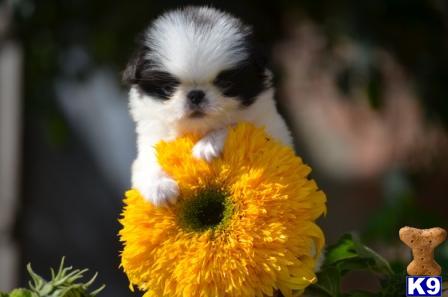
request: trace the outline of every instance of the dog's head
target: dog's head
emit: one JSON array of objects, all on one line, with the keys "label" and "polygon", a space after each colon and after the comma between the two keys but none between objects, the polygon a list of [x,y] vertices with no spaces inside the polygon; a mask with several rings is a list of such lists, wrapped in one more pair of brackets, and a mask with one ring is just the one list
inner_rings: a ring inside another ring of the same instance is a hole
[{"label": "dog's head", "polygon": [[157,116],[171,123],[190,127],[194,130],[223,123],[240,110],[248,107],[256,100],[258,95],[271,86],[270,72],[267,70],[264,62],[257,53],[251,42],[252,36],[251,30],[238,19],[228,14],[209,7],[187,7],[182,9],[171,11],[160,16],[141,36],[137,50],[124,71],[123,80],[131,86],[131,109],[137,120],[150,116]]}]

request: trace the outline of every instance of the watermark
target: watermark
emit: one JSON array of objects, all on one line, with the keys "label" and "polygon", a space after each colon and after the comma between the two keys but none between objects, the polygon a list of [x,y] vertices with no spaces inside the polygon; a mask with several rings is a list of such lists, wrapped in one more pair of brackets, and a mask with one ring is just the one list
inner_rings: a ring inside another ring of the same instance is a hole
[{"label": "watermark", "polygon": [[442,296],[442,278],[439,276],[406,276],[406,296]]}]

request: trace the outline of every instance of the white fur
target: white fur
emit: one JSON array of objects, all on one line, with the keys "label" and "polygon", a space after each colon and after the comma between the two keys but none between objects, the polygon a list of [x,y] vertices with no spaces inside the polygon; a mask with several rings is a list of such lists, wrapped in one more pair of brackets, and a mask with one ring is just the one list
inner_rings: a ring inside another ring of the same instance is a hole
[{"label": "white fur", "polygon": [[171,11],[157,19],[146,34],[145,43],[153,50],[147,57],[169,72],[174,73],[184,81],[194,82],[211,80],[223,69],[230,68],[246,58],[247,54],[244,49],[244,37],[250,32],[249,28],[243,26],[239,20],[221,11],[204,6],[194,10],[196,18],[202,19],[202,26],[192,22],[188,12],[180,10]]},{"label": "white fur", "polygon": [[[142,92],[134,85],[130,91],[130,112],[136,123],[138,154],[132,169],[132,185],[140,191],[142,195],[156,205],[161,206],[175,202],[179,192],[178,184],[162,170],[157,160],[154,145],[162,140],[169,141],[190,132],[202,133],[204,137],[194,146],[192,154],[196,157],[210,161],[221,153],[227,133],[226,127],[242,121],[249,122],[261,127],[265,127],[268,134],[287,145],[293,145],[290,133],[282,117],[278,114],[273,97],[274,91],[272,87],[260,94],[252,105],[245,107],[235,98],[224,97],[212,82],[217,74],[247,57],[244,51],[239,47],[244,34],[241,30],[239,21],[231,16],[210,8],[200,8],[205,16],[215,18],[219,25],[211,30],[200,29],[191,25],[180,11],[171,12],[155,21],[155,25],[148,31],[147,42],[157,51],[151,54],[151,59],[156,59],[157,67],[180,78],[181,83],[169,100],[163,101],[151,97]],[[190,118],[191,111],[187,104],[186,95],[190,90],[199,88],[206,93],[207,103],[202,109],[207,115],[202,118]]]},{"label": "white fur", "polygon": [[202,139],[197,142],[193,148],[192,152],[194,157],[198,159],[202,159],[209,162],[220,155],[223,149],[223,148],[227,134],[227,128],[221,128],[208,133]]}]

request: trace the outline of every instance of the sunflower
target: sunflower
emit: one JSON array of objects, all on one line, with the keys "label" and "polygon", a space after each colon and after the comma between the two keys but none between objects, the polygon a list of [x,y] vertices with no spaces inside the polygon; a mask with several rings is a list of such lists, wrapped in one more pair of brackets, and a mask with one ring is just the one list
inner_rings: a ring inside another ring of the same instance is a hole
[{"label": "sunflower", "polygon": [[314,270],[316,261],[324,244],[324,235],[314,221],[326,211],[324,193],[319,191],[315,182],[306,178],[311,171],[292,150],[269,137],[263,129],[244,123],[230,128],[222,155],[210,163],[192,158],[191,151],[199,136],[191,135],[169,142],[161,142],[156,147],[159,161],[164,170],[178,182],[181,192],[179,201],[174,206],[167,208],[157,208],[144,200],[136,189],[126,192],[125,207],[120,221],[123,227],[119,234],[124,245],[121,257],[121,264],[129,279],[132,289],[134,285],[146,292],[144,297],[157,297],[272,296],[277,289],[285,296],[300,295],[307,286],[316,281]]}]

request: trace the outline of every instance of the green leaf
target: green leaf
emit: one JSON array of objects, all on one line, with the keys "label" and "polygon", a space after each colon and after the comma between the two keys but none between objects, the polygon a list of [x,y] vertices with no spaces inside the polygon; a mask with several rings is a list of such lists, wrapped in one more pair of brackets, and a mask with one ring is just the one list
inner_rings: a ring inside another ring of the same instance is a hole
[{"label": "green leaf", "polygon": [[[307,289],[307,295],[317,297],[377,297],[396,296],[388,294],[391,292],[396,292],[398,287],[400,287],[400,293],[403,289],[402,283],[403,275],[394,273],[389,264],[386,260],[374,251],[360,242],[358,238],[350,234],[346,234],[334,245],[328,247],[325,260],[320,272],[316,274],[318,281]],[[347,273],[355,270],[362,271],[374,272],[380,279],[383,289],[379,292],[355,291],[344,293],[341,292],[340,284],[343,276]]]},{"label": "green leaf", "polygon": [[312,296],[317,296],[340,297],[340,270],[336,267],[327,267],[327,268],[318,273],[317,276],[318,282],[311,286],[315,292]]},{"label": "green leaf", "polygon": [[341,275],[354,270],[365,270],[377,273],[384,276],[394,274],[388,262],[382,257],[374,251],[361,243],[358,238],[350,234],[345,234],[335,245],[328,247],[326,257],[323,267],[323,271],[327,267],[335,266],[339,268]]}]

